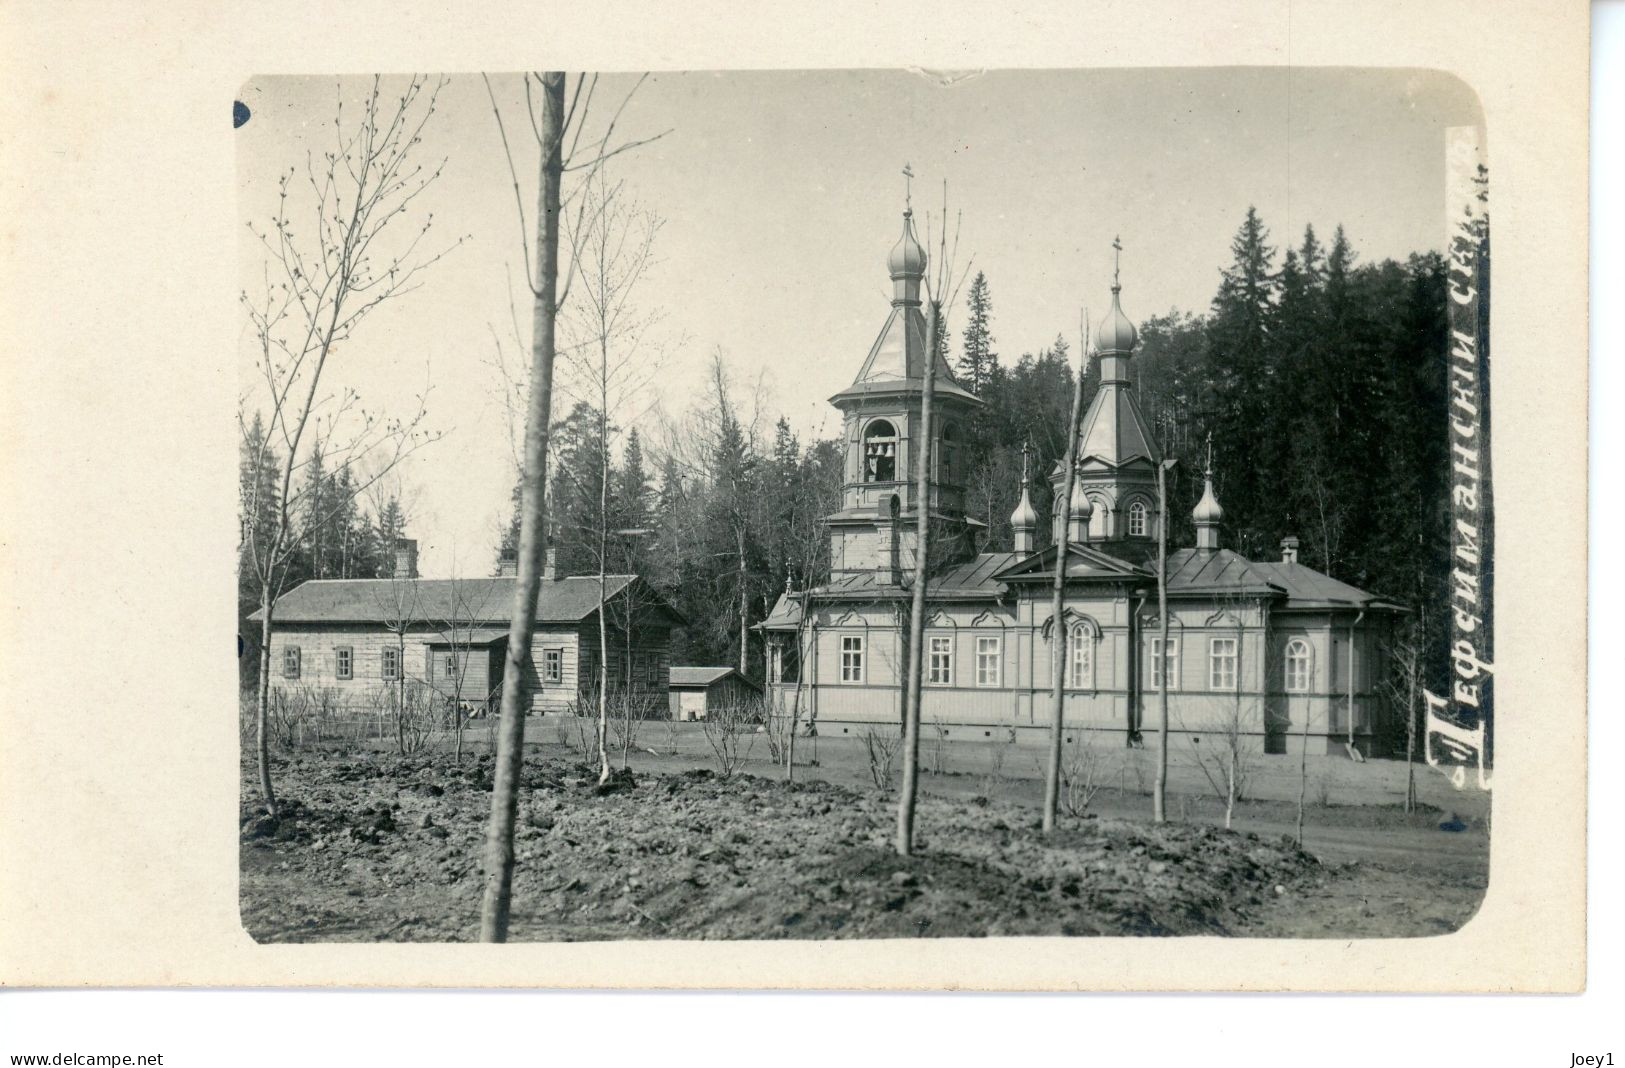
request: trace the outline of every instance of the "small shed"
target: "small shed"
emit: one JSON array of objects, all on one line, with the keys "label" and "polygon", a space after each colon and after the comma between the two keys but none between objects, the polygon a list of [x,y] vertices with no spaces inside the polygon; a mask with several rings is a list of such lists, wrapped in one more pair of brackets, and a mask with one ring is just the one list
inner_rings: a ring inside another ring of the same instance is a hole
[{"label": "small shed", "polygon": [[722,666],[673,666],[670,670],[670,715],[674,721],[692,721],[705,719],[710,711],[723,707],[751,704],[760,699],[761,688],[734,668]]}]

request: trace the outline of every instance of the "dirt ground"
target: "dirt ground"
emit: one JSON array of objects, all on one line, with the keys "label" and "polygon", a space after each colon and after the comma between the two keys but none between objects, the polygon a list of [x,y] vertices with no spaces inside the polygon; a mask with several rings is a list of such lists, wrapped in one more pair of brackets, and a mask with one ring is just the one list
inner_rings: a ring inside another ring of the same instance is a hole
[{"label": "dirt ground", "polygon": [[[1297,806],[1276,800],[1245,802],[1229,832],[1216,799],[1173,794],[1170,824],[1149,823],[1149,800],[1130,787],[1101,789],[1085,818],[1067,816],[1053,838],[1037,832],[1038,782],[1015,775],[943,771],[922,776],[918,856],[903,861],[888,850],[895,827],[895,794],[875,788],[866,771],[826,748],[817,767],[799,767],[794,785],[764,760],[725,780],[691,754],[631,751],[630,768],[601,789],[579,750],[552,740],[528,747],[520,814],[511,938],[519,940],[1202,934],[1305,937],[1415,937],[1451,932],[1472,917],[1487,883],[1487,814],[1466,816],[1427,805],[1409,816],[1390,806],[1310,805],[1304,852],[1292,843]],[[490,800],[490,757],[476,744],[459,766],[440,750],[408,757],[354,745],[279,758],[275,771],[284,810],[274,821],[255,805],[252,767],[244,762],[240,899],[244,927],[259,941],[459,941],[475,937],[481,888],[480,859]]]}]

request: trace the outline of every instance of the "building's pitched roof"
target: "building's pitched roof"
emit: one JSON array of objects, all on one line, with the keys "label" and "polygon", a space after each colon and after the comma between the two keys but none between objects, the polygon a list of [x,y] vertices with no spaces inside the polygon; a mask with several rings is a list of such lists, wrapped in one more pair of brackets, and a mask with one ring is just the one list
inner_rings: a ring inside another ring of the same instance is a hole
[{"label": "building's pitched roof", "polygon": [[671,666],[669,688],[703,688],[708,687],[732,675],[753,688],[759,688],[753,681],[738,672],[737,668],[725,666]]},{"label": "building's pitched roof", "polygon": [[[419,621],[451,620],[476,623],[507,622],[511,616],[515,579],[511,577],[469,579],[383,579],[309,580],[283,595],[276,601],[275,618],[278,623],[384,623],[406,618]],[[535,618],[537,622],[580,622],[597,610],[599,595],[597,576],[577,576],[541,582]],[[635,575],[606,576],[604,597],[613,600],[639,579]],[[654,598],[664,610],[677,614],[644,585],[644,598]]]},{"label": "building's pitched roof", "polygon": [[[769,614],[755,629],[770,630],[794,630],[801,624],[804,598],[820,601],[899,600],[910,597],[912,593],[911,574],[905,572],[903,584],[882,583],[874,572],[861,572],[842,576],[825,585],[803,592],[781,594]],[[1020,558],[1015,552],[981,553],[969,560],[950,565],[929,578],[928,594],[931,600],[993,600],[1005,593],[1005,585],[995,576]]]},{"label": "building's pitched roof", "polygon": [[[1112,580],[1139,580],[1147,577],[1144,569],[1086,544],[1069,541],[1065,575],[1070,580],[1107,579]],[[1053,544],[1036,553],[1024,556],[1005,554],[1012,559],[998,574],[999,580],[1011,582],[1053,581],[1055,560],[1059,548]]]},{"label": "building's pitched roof", "polygon": [[758,624],[756,629],[773,630],[792,630],[799,626],[802,616],[801,602],[791,593],[786,592],[781,594],[765,619]]},{"label": "building's pitched roof", "polygon": [[1289,607],[1339,607],[1396,609],[1401,607],[1375,595],[1296,562],[1268,562],[1251,565],[1269,576],[1273,583],[1286,590]]},{"label": "building's pitched roof", "polygon": [[928,592],[933,595],[956,596],[996,596],[1004,590],[1003,583],[995,577],[1021,557],[1013,552],[993,553],[981,553],[969,560],[945,569],[940,574],[930,577]]},{"label": "building's pitched roof", "polygon": [[[1168,560],[1168,591],[1170,595],[1222,594],[1277,596],[1287,594],[1285,588],[1271,581],[1271,577],[1257,565],[1229,549],[1204,550],[1186,548],[1170,553]],[[1155,577],[1155,563],[1150,566]]]},{"label": "building's pitched roof", "polygon": [[1251,561],[1230,550],[1181,549],[1169,556],[1169,594],[1176,596],[1237,594],[1281,598],[1286,608],[1365,609],[1400,610],[1400,606],[1299,563]]},{"label": "building's pitched roof", "polygon": [[[893,305],[887,319],[853,383],[830,399],[860,398],[871,394],[916,391],[922,389],[927,347],[927,325],[920,307],[916,304],[898,303]],[[958,384],[941,353],[935,358],[934,394],[953,396],[980,405],[983,401]]]}]

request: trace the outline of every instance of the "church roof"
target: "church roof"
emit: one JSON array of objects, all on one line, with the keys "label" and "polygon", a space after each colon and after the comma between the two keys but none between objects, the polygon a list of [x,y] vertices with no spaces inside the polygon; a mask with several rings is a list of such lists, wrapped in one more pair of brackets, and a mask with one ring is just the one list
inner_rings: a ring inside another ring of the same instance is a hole
[{"label": "church roof", "polygon": [[1221,594],[1284,595],[1288,590],[1273,581],[1261,567],[1229,549],[1203,550],[1187,548],[1170,553],[1168,560],[1168,591],[1170,595]]},{"label": "church roof", "polygon": [[1112,467],[1119,467],[1139,458],[1155,465],[1162,460],[1162,454],[1155,437],[1148,427],[1133,390],[1125,383],[1109,382],[1103,384],[1094,397],[1081,425],[1078,456],[1080,463],[1096,460]]},{"label": "church roof", "polygon": [[[1285,608],[1354,609],[1396,609],[1400,606],[1299,563],[1250,561],[1229,549],[1216,550],[1182,549],[1170,554],[1168,587],[1170,596],[1188,596],[1232,594],[1283,598]],[[1149,565],[1155,577],[1155,561]]]},{"label": "church roof", "polygon": [[[1066,569],[1067,580],[1109,579],[1122,580],[1141,580],[1149,576],[1143,568],[1085,544],[1069,542]],[[1008,554],[1013,558],[1008,566],[999,573],[999,578],[1008,581],[1052,581],[1054,577],[1054,562],[1058,551],[1056,545],[1051,545],[1038,552],[1024,557]]]},{"label": "church roof", "polygon": [[[836,601],[902,599],[912,595],[911,575],[905,574],[903,584],[882,583],[879,576],[871,571],[844,575],[827,584],[802,593],[783,593],[758,629],[783,630],[795,629],[801,621],[803,598],[810,597],[823,601]],[[928,591],[930,600],[980,600],[998,598],[1006,589],[998,574],[1023,557],[1015,552],[981,553],[966,561],[951,565],[930,577]]]},{"label": "church roof", "polygon": [[1273,583],[1285,589],[1289,598],[1289,607],[1319,607],[1380,608],[1395,609],[1401,607],[1375,595],[1296,562],[1255,563],[1251,566],[1269,575]]},{"label": "church roof", "polygon": [[[882,393],[915,392],[922,390],[928,339],[926,320],[919,304],[895,302],[882,329],[852,384],[831,398],[832,402]],[[978,404],[984,403],[957,383],[942,353],[935,357],[934,390],[935,395],[950,395]]]}]

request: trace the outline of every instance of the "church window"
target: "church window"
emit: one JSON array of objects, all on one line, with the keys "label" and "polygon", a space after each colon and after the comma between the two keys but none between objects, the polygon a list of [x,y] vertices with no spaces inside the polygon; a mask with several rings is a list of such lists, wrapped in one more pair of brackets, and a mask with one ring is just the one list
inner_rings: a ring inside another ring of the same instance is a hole
[{"label": "church window", "polygon": [[283,677],[291,679],[300,679],[301,665],[301,650],[299,646],[290,645],[285,647],[283,653]]},{"label": "church window", "polygon": [[1211,638],[1210,643],[1209,680],[1209,688],[1215,690],[1235,690],[1237,683],[1238,641],[1234,638]]},{"label": "church window", "polygon": [[1147,527],[1148,510],[1144,502],[1137,500],[1130,505],[1128,516],[1128,531],[1131,536],[1138,537],[1146,537]]},{"label": "church window", "polygon": [[864,680],[864,638],[860,635],[846,635],[841,637],[841,682],[861,684]]},{"label": "church window", "polygon": [[398,648],[387,647],[382,649],[381,666],[381,677],[385,680],[398,680],[400,676],[400,652]]},{"label": "church window", "polygon": [[863,445],[863,455],[864,467],[863,478],[865,482],[890,482],[896,480],[897,446],[897,433],[892,424],[883,418],[870,423],[864,432]]},{"label": "church window", "polygon": [[543,668],[543,683],[562,683],[563,649],[559,648],[544,649]]},{"label": "church window", "polygon": [[980,687],[998,687],[1001,683],[1001,638],[997,636],[976,637],[976,684]]},{"label": "church window", "polygon": [[957,482],[956,474],[957,468],[957,432],[953,423],[945,423],[941,433],[941,445],[940,468],[938,476],[941,480],[952,483]]},{"label": "church window", "polygon": [[1163,668],[1166,667],[1168,674],[1168,687],[1171,691],[1179,688],[1179,639],[1169,639],[1166,652],[1163,651],[1161,638],[1150,638],[1151,653],[1148,659],[1151,677],[1150,686],[1160,688],[1162,684]]},{"label": "church window", "polygon": [[1287,644],[1285,658],[1285,687],[1288,692],[1306,692],[1310,689],[1311,667],[1311,651],[1308,643],[1301,639],[1293,639]]},{"label": "church window", "polygon": [[1102,539],[1108,536],[1109,510],[1106,501],[1098,497],[1091,496],[1092,512],[1089,523],[1089,538],[1094,539]]},{"label": "church window", "polygon": [[953,640],[951,636],[931,636],[929,642],[928,683],[934,685],[950,685],[952,681],[952,646]]},{"label": "church window", "polygon": [[1086,625],[1080,623],[1073,626],[1069,635],[1068,658],[1068,687],[1075,689],[1091,688],[1093,684],[1093,644],[1092,635]]},{"label": "church window", "polygon": [[340,680],[349,680],[353,678],[353,648],[349,646],[340,646],[335,648],[335,677]]}]

